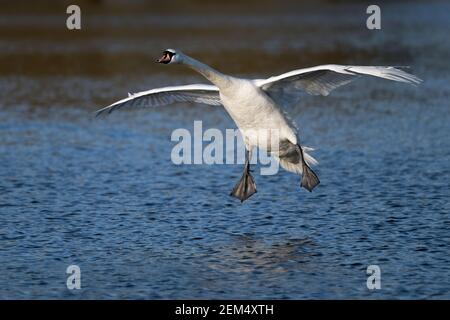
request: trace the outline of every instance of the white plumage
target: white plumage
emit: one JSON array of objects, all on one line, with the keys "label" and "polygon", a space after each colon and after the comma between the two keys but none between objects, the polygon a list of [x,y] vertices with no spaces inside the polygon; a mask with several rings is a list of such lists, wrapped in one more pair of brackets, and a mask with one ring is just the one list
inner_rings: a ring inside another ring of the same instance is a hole
[{"label": "white plumage", "polygon": [[[168,49],[157,62],[168,64],[185,64],[201,74],[214,85],[198,84],[160,88],[137,93],[97,111],[97,116],[105,111],[109,113],[117,109],[124,108],[154,107],[179,102],[187,102],[200,103],[217,106],[222,105],[232,118],[241,132],[248,152],[247,156],[251,157],[252,147],[259,147],[265,149],[280,161],[280,165],[287,170],[302,175],[301,185],[310,191],[320,182],[309,166],[318,163],[309,153],[312,149],[300,145],[294,124],[289,120],[280,107],[297,104],[303,92],[314,95],[327,95],[333,90],[348,83],[361,76],[366,75],[415,85],[421,82],[419,78],[398,68],[392,67],[370,66],[348,66],[331,64],[295,70],[266,79],[242,79],[223,74],[200,62],[176,50]],[[249,165],[246,161],[244,175],[231,193],[242,201],[256,192],[256,187],[249,172]],[[276,130],[279,138],[276,150],[267,142],[267,136],[262,137],[258,132]]]}]

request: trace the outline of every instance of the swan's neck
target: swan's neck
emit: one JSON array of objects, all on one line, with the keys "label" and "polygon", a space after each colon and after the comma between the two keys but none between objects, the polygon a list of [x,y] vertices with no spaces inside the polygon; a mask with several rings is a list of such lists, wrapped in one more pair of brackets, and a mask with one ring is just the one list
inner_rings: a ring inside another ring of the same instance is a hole
[{"label": "swan's neck", "polygon": [[229,81],[229,77],[223,74],[207,65],[196,60],[190,57],[185,55],[183,60],[183,64],[184,64],[196,71],[202,75],[208,80],[215,85],[220,88],[226,86]]}]

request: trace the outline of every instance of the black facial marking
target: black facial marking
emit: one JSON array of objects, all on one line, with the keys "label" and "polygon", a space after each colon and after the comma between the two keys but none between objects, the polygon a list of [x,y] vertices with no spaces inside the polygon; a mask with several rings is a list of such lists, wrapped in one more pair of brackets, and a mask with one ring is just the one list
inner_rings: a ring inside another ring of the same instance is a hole
[{"label": "black facial marking", "polygon": [[170,51],[164,51],[164,54],[170,55],[169,56],[172,60],[172,57],[176,54]]}]

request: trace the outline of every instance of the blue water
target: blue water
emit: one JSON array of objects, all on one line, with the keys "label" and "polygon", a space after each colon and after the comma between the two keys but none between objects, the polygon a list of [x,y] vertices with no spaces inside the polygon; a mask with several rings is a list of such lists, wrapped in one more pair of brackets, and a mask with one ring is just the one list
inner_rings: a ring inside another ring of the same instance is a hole
[{"label": "blue water", "polygon": [[[232,121],[220,107],[175,105],[150,111],[118,112],[106,118],[93,118],[94,109],[131,91],[200,80],[178,69],[155,69],[155,75],[141,74],[125,77],[122,69],[112,74],[10,74],[0,77],[1,88],[6,93],[0,108],[0,298],[129,299],[210,298],[325,299],[335,298],[450,299],[450,125],[448,75],[449,26],[441,12],[449,6],[439,3],[429,7],[404,8],[393,6],[386,14],[397,33],[385,31],[364,45],[350,37],[333,44],[325,41],[320,50],[342,46],[342,41],[358,55],[350,60],[338,54],[336,63],[356,63],[407,62],[425,82],[417,87],[373,79],[360,80],[325,97],[306,97],[298,107],[288,111],[299,125],[303,143],[317,148],[313,155],[320,161],[316,169],[322,183],[311,194],[300,188],[298,176],[282,171],[273,176],[260,176],[256,167],[254,172],[258,193],[242,204],[228,195],[243,170],[240,165],[175,165],[169,160],[174,143],[169,138],[175,128],[192,129],[194,120],[203,120],[203,128],[234,128]],[[74,263],[81,268],[81,290],[67,290],[65,269]],[[381,267],[381,290],[368,291],[366,269],[370,264]],[[265,73],[247,70],[246,74],[256,78],[270,75],[272,66],[263,68]],[[385,53],[380,47],[392,44],[391,37],[398,37],[396,50]],[[256,51],[271,52],[272,48],[256,41],[251,44]],[[227,60],[236,61],[245,45],[241,43]],[[280,33],[266,31],[275,46]],[[352,26],[355,21],[342,19],[334,23]],[[361,30],[351,28],[345,32],[356,36]],[[307,45],[300,38],[298,48]],[[309,65],[324,63],[313,59]],[[404,16],[394,15],[403,8]],[[17,53],[24,43],[17,42]],[[227,25],[222,32],[231,32]]]}]

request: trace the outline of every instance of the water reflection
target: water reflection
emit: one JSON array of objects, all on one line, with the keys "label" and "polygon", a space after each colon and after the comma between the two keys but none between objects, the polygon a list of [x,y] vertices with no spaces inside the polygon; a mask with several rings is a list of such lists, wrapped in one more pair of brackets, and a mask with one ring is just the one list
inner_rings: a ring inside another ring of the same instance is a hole
[{"label": "water reflection", "polygon": [[209,265],[210,268],[224,272],[241,273],[261,273],[272,274],[288,272],[293,266],[298,269],[309,270],[308,264],[310,260],[315,254],[313,250],[315,246],[311,239],[291,239],[279,242],[269,243],[265,239],[261,239],[252,235],[247,234],[245,235],[235,234],[230,236],[232,237],[232,241],[229,246],[217,248],[219,254],[223,259],[215,263]]}]

